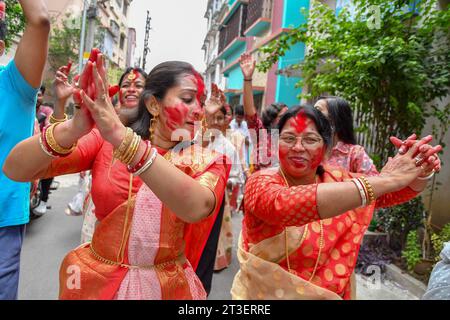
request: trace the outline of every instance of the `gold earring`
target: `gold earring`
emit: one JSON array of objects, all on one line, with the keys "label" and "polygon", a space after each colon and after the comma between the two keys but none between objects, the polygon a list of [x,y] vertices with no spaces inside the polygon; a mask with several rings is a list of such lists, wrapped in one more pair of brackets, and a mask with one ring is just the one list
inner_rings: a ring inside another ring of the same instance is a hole
[{"label": "gold earring", "polygon": [[153,117],[150,121],[150,126],[149,130],[150,134],[150,141],[152,141],[152,139],[153,139],[156,126],[157,122],[159,118],[159,115],[157,115]]}]

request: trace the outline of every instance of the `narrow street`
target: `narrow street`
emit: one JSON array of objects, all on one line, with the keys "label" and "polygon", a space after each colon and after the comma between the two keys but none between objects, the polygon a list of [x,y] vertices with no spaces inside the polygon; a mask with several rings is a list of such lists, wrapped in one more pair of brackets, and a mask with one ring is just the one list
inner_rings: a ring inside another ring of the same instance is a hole
[{"label": "narrow street", "polygon": [[[69,216],[64,213],[68,203],[77,192],[78,180],[78,175],[69,175],[55,179],[60,183],[59,188],[50,194],[49,203],[52,208],[42,217],[33,221],[28,225],[25,242],[22,250],[21,271],[19,294],[19,299],[32,300],[53,300],[58,298],[58,279],[60,263],[68,252],[80,244],[80,235],[82,223],[82,217]],[[236,256],[236,245],[241,226],[242,215],[233,215],[233,221],[234,247],[232,264],[227,269],[214,273],[212,289],[209,299],[214,300],[231,300],[230,290],[234,276],[240,268]],[[358,275],[357,295],[358,299],[367,300],[414,300],[419,298],[399,287],[396,283],[384,280],[377,290],[369,286],[368,282]]]}]

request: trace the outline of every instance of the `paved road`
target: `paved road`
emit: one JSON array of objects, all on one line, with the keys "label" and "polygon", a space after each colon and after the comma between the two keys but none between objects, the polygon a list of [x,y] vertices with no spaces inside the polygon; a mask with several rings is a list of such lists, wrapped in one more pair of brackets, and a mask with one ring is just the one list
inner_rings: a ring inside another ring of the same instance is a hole
[{"label": "paved road", "polygon": [[[64,212],[68,203],[77,192],[78,175],[69,175],[55,179],[60,182],[60,187],[50,195],[49,203],[52,207],[45,216],[31,222],[28,226],[22,253],[21,268],[21,276],[19,290],[19,299],[40,300],[50,300],[57,299],[59,285],[58,281],[60,264],[67,252],[79,245],[82,222],[82,217],[67,216]],[[236,244],[241,226],[242,215],[235,215],[231,218],[233,222],[234,246],[232,263],[228,268],[220,272],[214,273],[211,293],[209,297],[210,300],[231,300],[230,290],[234,276],[240,268],[236,256]],[[399,287],[395,283],[385,282],[377,289],[370,288],[364,279],[358,276],[358,283],[357,287],[358,299],[378,300],[385,299],[418,299],[413,295]]]}]

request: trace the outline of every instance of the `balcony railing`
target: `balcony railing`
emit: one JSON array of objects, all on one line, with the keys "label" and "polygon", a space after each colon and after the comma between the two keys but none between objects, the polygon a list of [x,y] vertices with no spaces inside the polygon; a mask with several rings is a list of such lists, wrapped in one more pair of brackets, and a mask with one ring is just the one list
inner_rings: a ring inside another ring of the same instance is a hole
[{"label": "balcony railing", "polygon": [[219,53],[221,53],[229,44],[233,42],[233,40],[240,37],[244,37],[244,32],[246,28],[247,12],[247,4],[241,4],[240,6],[220,29],[219,42]]},{"label": "balcony railing", "polygon": [[270,20],[272,16],[273,0],[249,0],[248,7],[247,19],[246,24],[247,27],[251,27],[257,20],[262,18],[264,19],[268,19]]}]

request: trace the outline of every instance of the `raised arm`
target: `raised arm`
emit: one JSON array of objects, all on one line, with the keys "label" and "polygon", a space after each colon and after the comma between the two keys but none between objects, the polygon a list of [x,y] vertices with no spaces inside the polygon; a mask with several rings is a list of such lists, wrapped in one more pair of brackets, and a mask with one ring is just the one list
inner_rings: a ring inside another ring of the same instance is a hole
[{"label": "raised arm", "polygon": [[15,62],[18,69],[24,78],[32,87],[37,88],[41,85],[43,72],[46,63],[48,48],[48,40],[50,29],[50,21],[46,5],[44,0],[19,0],[25,16],[26,24],[24,33],[19,43],[15,56]]},{"label": "raised arm", "polygon": [[[250,178],[246,187],[245,200],[246,212],[250,212],[267,223],[287,226],[296,225],[303,225],[317,220],[330,218],[342,214],[347,211],[361,206],[361,198],[359,190],[352,181],[316,184],[287,187],[280,184],[280,178],[261,174]],[[416,143],[405,155],[398,155],[389,161],[379,176],[365,177],[373,188],[374,195],[378,200],[376,205],[388,204],[390,200],[392,205],[400,201],[405,201],[416,195],[425,188],[426,182],[417,178],[423,175],[424,169],[416,165],[417,155],[421,146],[429,150],[424,153],[433,158],[433,152],[438,152],[440,146],[432,150],[424,146],[426,139]],[[434,161],[425,167],[425,171],[433,169],[436,165]],[[399,195],[393,199],[392,195]]]},{"label": "raised arm", "polygon": [[253,117],[256,113],[256,109],[254,103],[252,79],[255,70],[256,62],[253,58],[249,53],[243,53],[240,58],[240,66],[244,77],[243,94],[243,100],[244,112],[247,117]]}]

